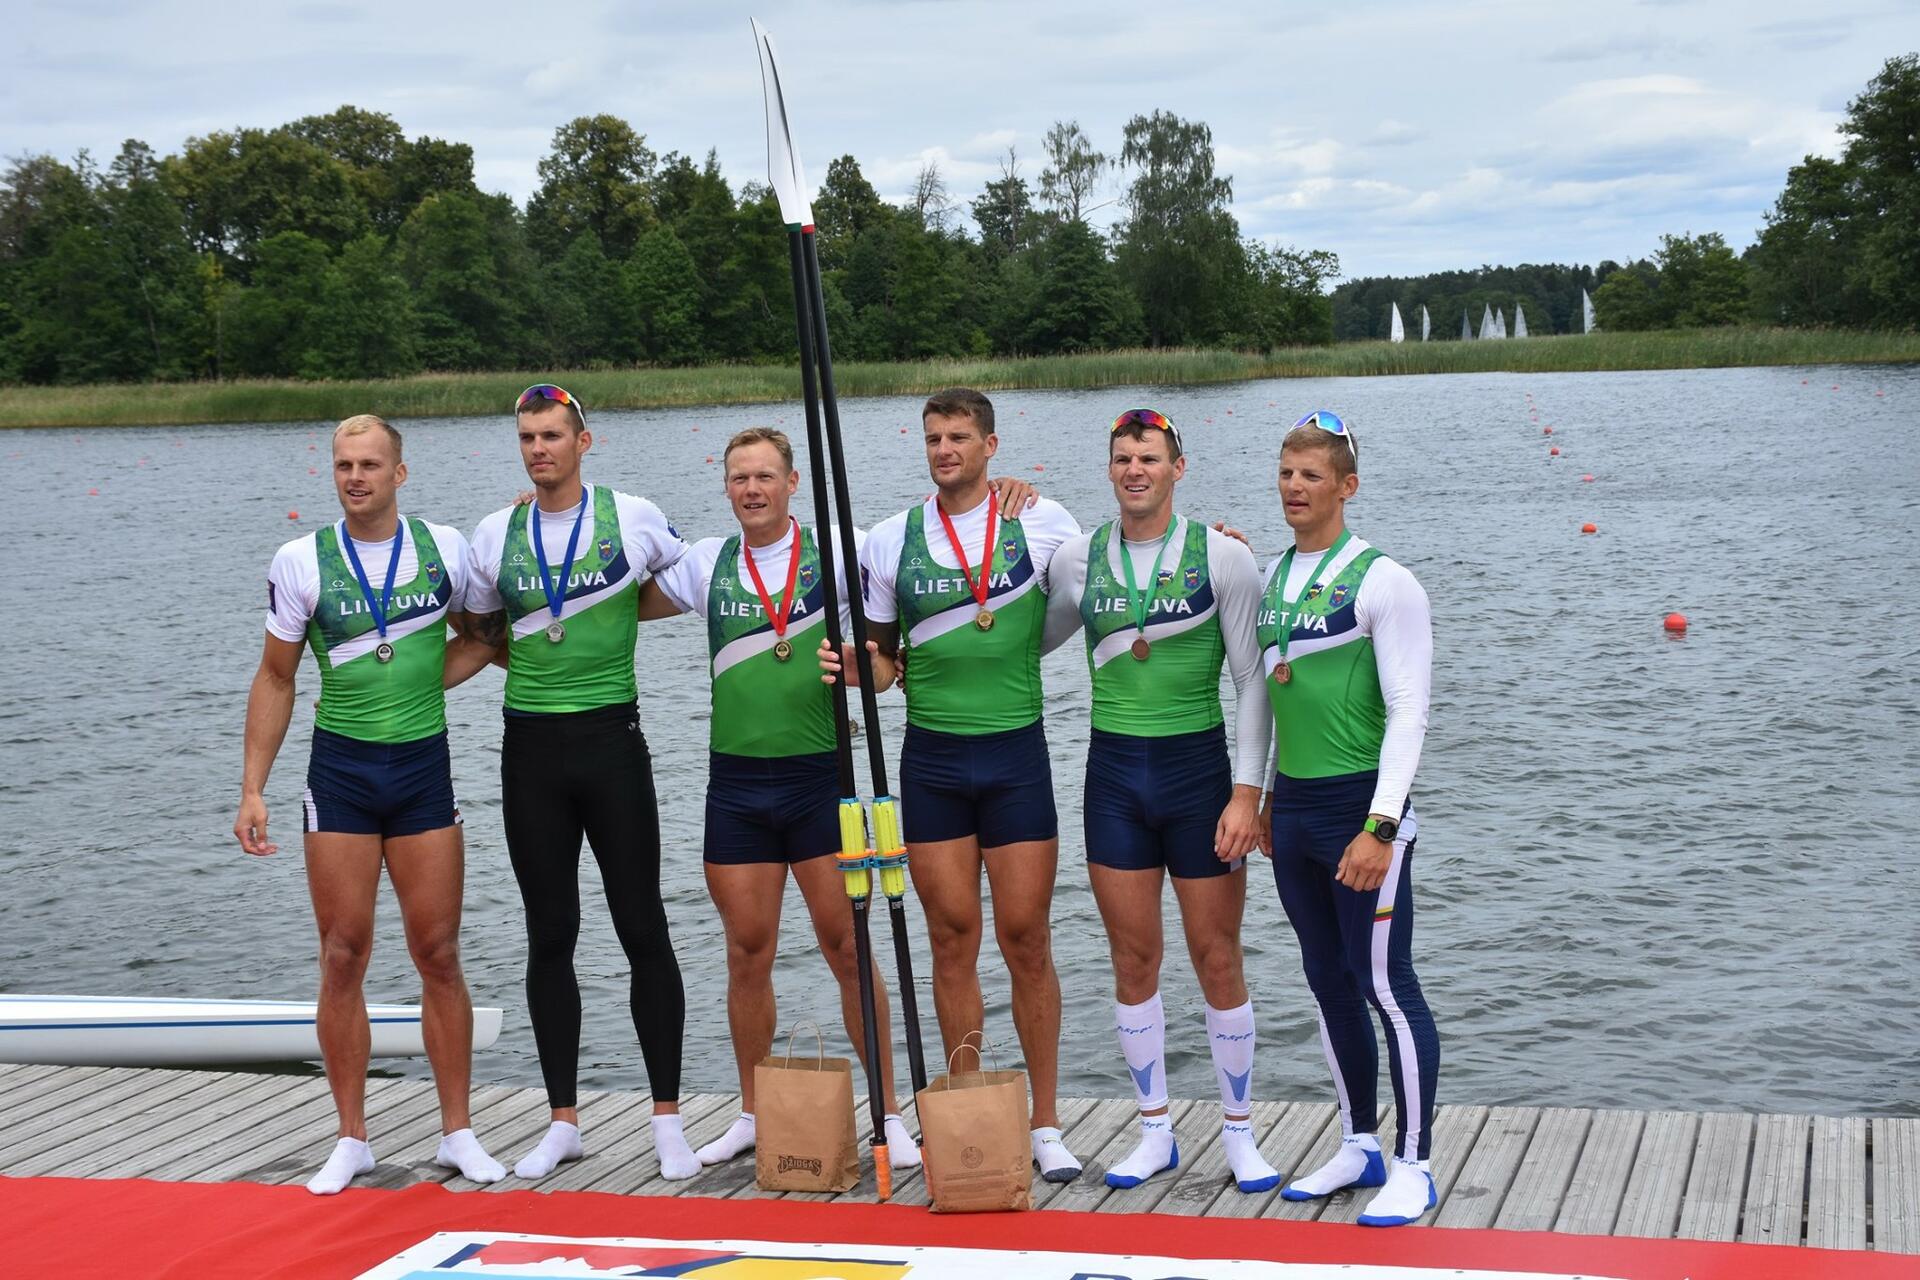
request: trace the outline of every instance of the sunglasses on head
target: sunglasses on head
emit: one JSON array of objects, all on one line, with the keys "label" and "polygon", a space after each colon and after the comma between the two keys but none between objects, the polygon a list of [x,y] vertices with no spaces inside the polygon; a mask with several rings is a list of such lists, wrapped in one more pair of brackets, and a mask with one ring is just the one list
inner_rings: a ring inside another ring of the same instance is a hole
[{"label": "sunglasses on head", "polygon": [[532,400],[543,399],[571,406],[584,424],[584,408],[577,399],[563,388],[552,384],[536,384],[523,391],[516,401],[515,414],[521,413]]},{"label": "sunglasses on head", "polygon": [[1174,443],[1176,449],[1184,451],[1178,427],[1165,415],[1150,408],[1133,408],[1123,412],[1114,419],[1109,433],[1117,433],[1135,424],[1143,428],[1160,429],[1167,433]]},{"label": "sunglasses on head", "polygon": [[1348,427],[1339,416],[1329,411],[1316,410],[1297,421],[1294,425],[1293,430],[1309,427],[1316,427],[1345,440],[1357,467],[1357,442]]}]

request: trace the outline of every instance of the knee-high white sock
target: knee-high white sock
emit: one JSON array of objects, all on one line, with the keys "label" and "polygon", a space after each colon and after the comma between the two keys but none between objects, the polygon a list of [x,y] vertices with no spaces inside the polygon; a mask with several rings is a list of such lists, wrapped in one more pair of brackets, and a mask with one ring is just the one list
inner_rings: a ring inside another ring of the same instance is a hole
[{"label": "knee-high white sock", "polygon": [[345,1188],[355,1176],[369,1172],[375,1167],[375,1160],[365,1140],[347,1137],[340,1137],[324,1166],[305,1184],[308,1190],[317,1195],[334,1195]]},{"label": "knee-high white sock", "polygon": [[1135,1187],[1161,1171],[1177,1168],[1179,1159],[1174,1129],[1170,1115],[1140,1116],[1140,1142],[1131,1153],[1113,1166],[1105,1176],[1107,1186],[1123,1189]]},{"label": "knee-high white sock", "polygon": [[651,1116],[650,1123],[663,1179],[669,1180],[684,1180],[694,1177],[702,1168],[701,1162],[689,1146],[684,1135],[682,1117],[677,1113],[658,1113]]},{"label": "knee-high white sock", "polygon": [[457,1169],[465,1178],[480,1183],[491,1183],[499,1181],[507,1175],[504,1166],[488,1154],[470,1128],[464,1128],[443,1136],[436,1153],[435,1163],[444,1168]]},{"label": "knee-high white sock", "polygon": [[549,1175],[562,1163],[580,1159],[584,1153],[578,1126],[572,1123],[557,1120],[550,1123],[549,1129],[536,1146],[517,1162],[513,1171],[520,1179],[539,1180]]},{"label": "knee-high white sock", "polygon": [[702,1165],[714,1165],[729,1161],[754,1148],[756,1144],[756,1124],[754,1115],[743,1111],[720,1137],[704,1145],[696,1151],[696,1157]]},{"label": "knee-high white sock", "polygon": [[1429,1162],[1408,1160],[1397,1157],[1392,1162],[1383,1189],[1369,1202],[1366,1211],[1357,1218],[1358,1224],[1370,1226],[1397,1226],[1409,1224],[1423,1215],[1437,1203],[1437,1195],[1431,1176]]},{"label": "knee-high white sock", "polygon": [[1245,1119],[1251,1112],[1251,1080],[1256,1046],[1253,1007],[1250,1000],[1234,1008],[1223,1011],[1208,1004],[1205,1009],[1205,1022],[1211,1055],[1225,1115],[1230,1119]]},{"label": "knee-high white sock", "polygon": [[1133,1082],[1139,1107],[1143,1111],[1165,1108],[1168,1104],[1164,1057],[1164,1011],[1160,994],[1156,991],[1147,1001],[1131,1005],[1115,1002],[1116,1034]]},{"label": "knee-high white sock", "polygon": [[1306,1200],[1328,1195],[1347,1186],[1381,1186],[1386,1180],[1385,1161],[1374,1134],[1360,1134],[1344,1138],[1340,1147],[1328,1162],[1313,1172],[1288,1184],[1282,1191],[1282,1197],[1289,1200]]}]

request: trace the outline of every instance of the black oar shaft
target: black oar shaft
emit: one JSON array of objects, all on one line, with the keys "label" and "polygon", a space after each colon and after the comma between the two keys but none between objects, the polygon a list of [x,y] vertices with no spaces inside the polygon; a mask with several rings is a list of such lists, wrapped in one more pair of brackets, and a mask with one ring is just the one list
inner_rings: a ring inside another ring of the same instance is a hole
[{"label": "black oar shaft", "polygon": [[899,976],[900,998],[913,1089],[916,1095],[928,1086],[915,988],[912,979],[913,970],[904,903],[901,898],[888,898],[896,963]]}]

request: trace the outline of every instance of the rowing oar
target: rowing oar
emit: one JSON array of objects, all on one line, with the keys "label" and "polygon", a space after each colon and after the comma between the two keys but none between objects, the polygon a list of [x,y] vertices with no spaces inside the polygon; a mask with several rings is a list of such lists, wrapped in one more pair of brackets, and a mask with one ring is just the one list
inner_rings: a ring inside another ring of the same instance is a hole
[{"label": "rowing oar", "polygon": [[[815,230],[797,154],[793,148],[770,35],[756,21],[752,22],[763,79],[769,143],[769,175],[787,225],[816,520],[823,563],[827,640],[835,652],[843,652],[836,579],[834,509],[829,499],[827,471],[831,465],[845,504],[843,465],[839,465],[837,432],[830,444],[824,437],[817,355],[824,350],[823,312],[816,306],[817,262],[810,250]],[[839,813],[842,846],[838,861],[852,909],[877,1193],[881,1201],[891,1197],[891,1169],[887,1149],[869,919],[872,872],[880,861],[868,839],[867,815],[855,782],[845,679],[833,682],[837,756],[841,794]],[[849,524],[840,531],[850,609],[860,643],[856,647],[869,735],[878,760],[878,731],[870,662],[864,648],[864,615],[858,603],[858,572]],[[879,843],[889,851],[900,842],[896,839]],[[890,800],[887,817],[896,830]]]}]

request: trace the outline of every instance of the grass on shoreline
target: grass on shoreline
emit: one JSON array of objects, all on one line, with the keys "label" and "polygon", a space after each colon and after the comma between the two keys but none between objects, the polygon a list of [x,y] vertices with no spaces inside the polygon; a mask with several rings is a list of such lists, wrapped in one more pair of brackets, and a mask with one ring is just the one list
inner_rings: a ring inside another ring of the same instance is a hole
[{"label": "grass on shoreline", "polygon": [[[1614,333],[1493,342],[1363,343],[1279,349],[1262,354],[1214,350],[1134,350],[1073,356],[881,363],[835,363],[836,387],[842,397],[922,394],[952,384],[984,389],[1089,389],[1120,385],[1186,385],[1273,378],[1489,372],[1582,372],[1829,363],[1920,362],[1920,334],[1737,328],[1676,332]],[[592,409],[790,401],[799,398],[797,369],[773,365],[717,365],[692,368],[429,374],[398,379],[342,382],[260,381],[0,387],[0,428],[153,425],[335,420],[370,410],[397,421],[426,417],[504,413],[525,385],[549,377],[564,383]]]}]

